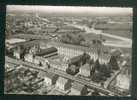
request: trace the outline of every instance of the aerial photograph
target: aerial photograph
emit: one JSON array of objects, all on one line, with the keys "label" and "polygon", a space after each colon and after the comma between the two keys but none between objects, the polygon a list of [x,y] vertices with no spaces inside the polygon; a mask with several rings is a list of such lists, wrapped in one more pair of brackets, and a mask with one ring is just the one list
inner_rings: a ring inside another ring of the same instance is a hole
[{"label": "aerial photograph", "polygon": [[6,5],[6,13],[5,46],[5,55],[4,94],[10,94],[33,95],[43,95],[82,96],[131,96],[132,80],[132,48],[133,12],[133,8],[125,7],[103,7],[81,6],[65,6],[33,5]]}]

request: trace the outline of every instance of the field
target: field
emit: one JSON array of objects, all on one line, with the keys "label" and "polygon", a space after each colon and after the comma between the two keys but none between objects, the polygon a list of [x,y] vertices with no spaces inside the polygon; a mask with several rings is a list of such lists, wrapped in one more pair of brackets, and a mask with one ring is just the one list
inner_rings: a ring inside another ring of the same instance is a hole
[{"label": "field", "polygon": [[101,30],[105,33],[107,33],[120,36],[128,38],[130,38],[131,40],[132,36],[132,23],[125,23],[119,22],[121,23],[112,23],[102,24],[98,24],[94,27],[96,28],[94,29]]},{"label": "field", "polygon": [[105,30],[102,32],[112,34],[124,37],[132,39],[132,32],[127,30]]}]

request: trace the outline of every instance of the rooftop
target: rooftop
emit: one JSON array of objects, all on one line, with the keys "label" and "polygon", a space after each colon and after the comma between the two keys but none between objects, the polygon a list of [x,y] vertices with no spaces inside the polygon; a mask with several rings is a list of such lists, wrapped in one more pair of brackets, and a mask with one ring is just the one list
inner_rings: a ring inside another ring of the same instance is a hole
[{"label": "rooftop", "polygon": [[38,56],[42,56],[50,53],[57,52],[57,49],[54,47],[49,47],[51,48],[41,49],[39,53],[38,51],[36,54]]},{"label": "rooftop", "polygon": [[[98,52],[98,47],[96,45],[92,45],[89,49],[89,47],[78,46],[78,45],[67,44],[59,42],[49,42],[46,44],[57,47],[61,47],[68,48],[76,50],[83,52],[89,52],[93,54],[96,54],[97,56]],[[101,46],[100,53],[101,51],[100,56],[101,60],[102,58],[107,60],[110,59],[111,55],[109,51],[110,51],[109,48],[105,47],[106,46]]]},{"label": "rooftop", "polygon": [[89,70],[90,72],[90,67],[92,67],[88,64],[83,64],[85,65],[81,66],[81,69]]},{"label": "rooftop", "polygon": [[47,72],[49,73],[45,73],[45,76],[51,79],[52,79],[56,76],[58,75],[51,73]]},{"label": "rooftop", "polygon": [[39,72],[38,76],[43,77],[47,77],[51,79],[53,79],[54,75],[55,76],[57,75],[49,72]]},{"label": "rooftop", "polygon": [[[51,45],[57,47],[62,47],[69,48],[81,51],[92,52],[90,51],[97,53],[97,51],[98,47],[95,45],[90,46],[90,48],[88,47],[81,46],[70,44],[63,43],[59,42],[49,42],[46,44]],[[101,48],[101,50],[105,51],[103,52],[108,51],[108,48],[104,46],[100,46]]]}]

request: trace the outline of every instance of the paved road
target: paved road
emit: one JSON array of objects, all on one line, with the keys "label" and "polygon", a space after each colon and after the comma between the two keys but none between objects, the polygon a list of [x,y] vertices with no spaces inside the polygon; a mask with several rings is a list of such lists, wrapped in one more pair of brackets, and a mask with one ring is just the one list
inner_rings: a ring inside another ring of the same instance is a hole
[{"label": "paved road", "polygon": [[31,68],[35,69],[39,71],[43,71],[48,72],[46,71],[53,73],[58,74],[58,75],[66,78],[69,79],[76,81],[89,87],[93,89],[96,89],[104,94],[109,95],[118,95],[119,97],[119,94],[112,92],[106,89],[96,85],[97,84],[94,84],[85,80],[80,79],[66,73],[65,72],[53,69],[49,69],[44,67],[41,67],[35,64],[27,62],[21,61],[23,60],[18,60],[11,58],[10,58],[6,56],[5,59],[6,63],[7,62],[18,64],[26,65],[27,68],[27,65],[30,69]]}]

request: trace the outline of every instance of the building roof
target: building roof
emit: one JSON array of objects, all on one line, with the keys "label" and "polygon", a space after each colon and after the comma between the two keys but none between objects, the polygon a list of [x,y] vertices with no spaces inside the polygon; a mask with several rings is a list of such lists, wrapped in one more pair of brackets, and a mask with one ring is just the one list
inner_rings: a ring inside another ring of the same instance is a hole
[{"label": "building roof", "polygon": [[47,77],[51,79],[52,79],[56,76],[58,76],[58,75],[48,72],[39,72],[38,76],[43,77]]},{"label": "building roof", "polygon": [[57,76],[59,75],[47,72],[46,74],[45,72],[45,76],[51,79],[52,79],[56,76]]},{"label": "building roof", "polygon": [[11,39],[6,39],[6,41],[5,42],[10,44],[21,43],[25,42],[26,40],[25,39],[13,38]]},{"label": "building roof", "polygon": [[56,65],[61,66],[62,63],[54,60],[48,59],[48,62],[53,65]]},{"label": "building roof", "polygon": [[[94,54],[98,55],[96,54],[98,54],[98,47],[96,45],[92,45],[89,49],[89,47],[78,46],[78,45],[67,44],[59,42],[49,42],[46,44],[56,47],[61,47],[68,48],[76,50],[83,52],[88,52]],[[106,58],[106,56],[108,60],[110,55],[111,56],[109,52],[109,48],[105,47],[106,46],[101,46],[101,50],[100,48],[101,52],[101,56],[104,58]],[[108,53],[107,54],[107,52],[108,52]],[[107,57],[107,56],[108,56],[109,57]]]},{"label": "building roof", "polygon": [[77,82],[74,82],[72,86],[72,88],[78,90],[78,91],[82,91],[83,87],[85,87],[85,85],[83,85]]},{"label": "building roof", "polygon": [[68,81],[69,80],[62,77],[59,77],[57,81],[59,83],[65,85]]},{"label": "building roof", "polygon": [[50,95],[65,95],[65,94],[55,89],[51,91],[47,94]]},{"label": "building roof", "polygon": [[54,53],[52,52],[57,52],[57,49],[55,47],[51,47],[46,49],[41,49],[39,53],[38,51],[36,54],[38,56],[43,56],[47,54]]},{"label": "building roof", "polygon": [[8,72],[14,70],[17,66],[17,65],[10,63],[5,63],[5,70]]},{"label": "building roof", "polygon": [[88,64],[83,64],[85,65],[81,66],[82,71],[83,69],[89,71],[90,71],[90,67],[92,67]]},{"label": "building roof", "polygon": [[100,60],[103,59],[104,60],[108,60],[109,61],[111,57],[111,55],[107,54],[100,54],[99,58]]},{"label": "building roof", "polygon": [[[18,43],[14,44],[16,48],[17,47],[20,46],[24,46],[26,49],[26,47],[30,47],[36,45],[40,44],[39,43],[39,40],[34,40],[30,41],[26,41],[22,43]],[[22,36],[19,37],[23,37],[22,34],[18,34]],[[23,35],[24,35],[24,34],[23,33]]]},{"label": "building roof", "polygon": [[73,64],[78,62],[81,61],[82,57],[84,56],[82,55],[78,55],[80,56],[76,56],[70,59],[69,62],[69,63],[73,63]]}]

